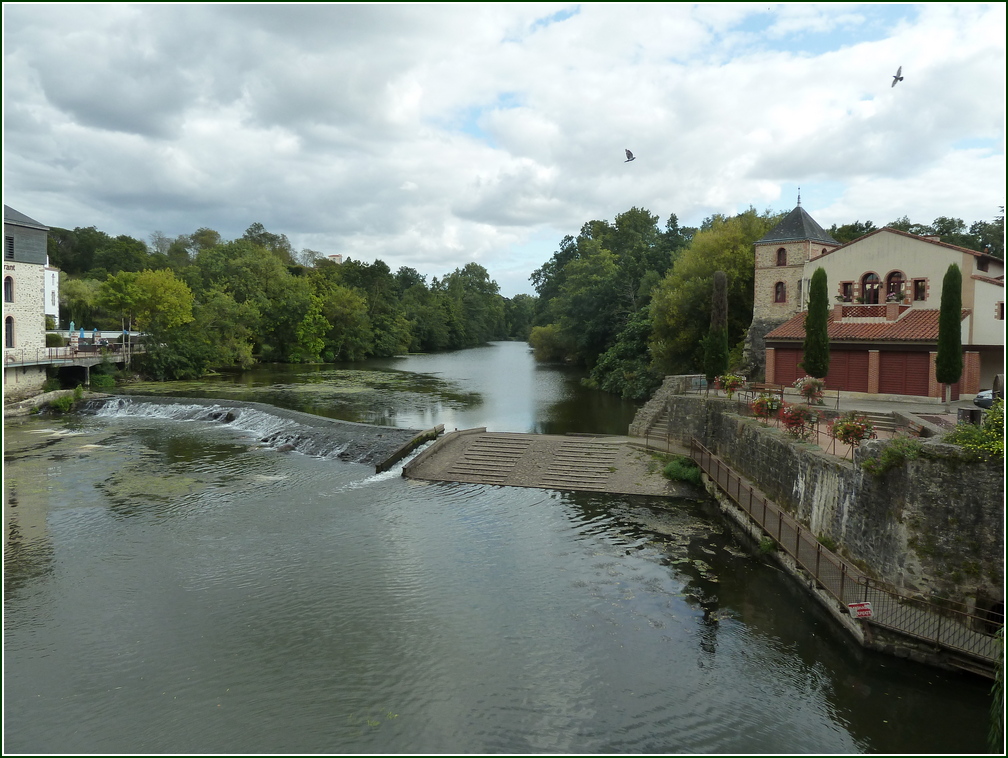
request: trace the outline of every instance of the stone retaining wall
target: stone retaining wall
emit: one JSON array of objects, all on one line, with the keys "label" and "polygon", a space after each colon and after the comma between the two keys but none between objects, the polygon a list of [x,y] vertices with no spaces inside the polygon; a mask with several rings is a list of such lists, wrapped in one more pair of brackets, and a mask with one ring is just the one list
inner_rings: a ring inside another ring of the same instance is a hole
[{"label": "stone retaining wall", "polygon": [[641,436],[667,403],[673,436],[686,445],[693,436],[817,535],[835,542],[839,553],[867,573],[910,593],[974,600],[986,606],[1003,601],[1004,557],[1004,462],[967,463],[958,458],[958,448],[932,440],[922,440],[922,455],[876,478],[858,465],[866,456],[876,454],[882,441],[864,442],[852,462],[826,453],[818,446],[793,440],[782,430],[762,425],[758,420],[735,414],[735,402],[695,395],[678,395],[674,384],[668,381],[638,414],[630,428],[631,436]]}]

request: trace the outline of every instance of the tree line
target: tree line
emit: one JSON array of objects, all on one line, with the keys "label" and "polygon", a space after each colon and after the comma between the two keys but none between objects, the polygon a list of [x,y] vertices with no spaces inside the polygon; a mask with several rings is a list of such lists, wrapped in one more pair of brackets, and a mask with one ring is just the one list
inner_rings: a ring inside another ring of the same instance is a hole
[{"label": "tree line", "polygon": [[[705,373],[711,360],[734,370],[742,368],[744,340],[752,317],[754,281],[754,243],[780,222],[786,212],[757,212],[754,208],[730,217],[718,214],[706,218],[699,228],[681,227],[673,213],[662,230],[649,210],[634,207],[611,222],[594,220],[585,223],[577,237],[566,236],[552,257],[530,277],[538,295],[530,341],[538,360],[561,360],[581,365],[588,373],[587,384],[634,400],[651,396],[665,374]],[[967,228],[963,220],[941,216],[930,225],[914,224],[904,217],[884,226],[919,235],[938,235],[945,242],[1004,258],[1004,207],[994,221],[977,221]],[[843,245],[877,229],[871,220],[830,227],[829,234]],[[712,314],[712,301],[720,304]]]},{"label": "tree line", "polygon": [[154,379],[192,378],[212,369],[250,366],[256,362],[337,362],[476,346],[495,339],[528,339],[536,299],[528,294],[505,299],[484,267],[473,262],[431,281],[411,267],[400,267],[394,274],[381,259],[369,264],[350,259],[338,264],[311,250],[295,252],[284,234],[273,234],[256,222],[239,239],[224,241],[216,231],[205,228],[171,239],[157,231],[151,235],[151,245],[123,234],[115,238],[94,228],[50,229],[49,262],[61,269],[60,296],[63,326],[71,322],[88,329],[136,328],[144,332],[149,346],[138,368]]}]

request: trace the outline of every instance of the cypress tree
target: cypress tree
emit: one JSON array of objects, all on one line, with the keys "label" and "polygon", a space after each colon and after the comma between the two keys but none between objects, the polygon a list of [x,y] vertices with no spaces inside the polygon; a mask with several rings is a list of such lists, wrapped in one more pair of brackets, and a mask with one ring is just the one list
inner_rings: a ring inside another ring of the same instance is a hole
[{"label": "cypress tree", "polygon": [[829,312],[827,275],[823,268],[819,266],[813,274],[809,289],[809,302],[805,320],[804,356],[801,365],[808,375],[817,378],[824,379],[828,373],[830,361],[830,351],[827,330]]},{"label": "cypress tree", "polygon": [[722,375],[727,371],[729,355],[727,323],[727,279],[724,271],[715,271],[713,277],[713,283],[711,305],[711,319],[708,334],[704,342],[704,373],[709,385],[718,376]]},{"label": "cypress tree", "polygon": [[936,380],[945,385],[945,400],[948,404],[950,386],[960,379],[963,368],[963,362],[961,338],[962,276],[960,268],[955,264],[951,264],[943,279],[939,318],[939,326],[936,365]]}]

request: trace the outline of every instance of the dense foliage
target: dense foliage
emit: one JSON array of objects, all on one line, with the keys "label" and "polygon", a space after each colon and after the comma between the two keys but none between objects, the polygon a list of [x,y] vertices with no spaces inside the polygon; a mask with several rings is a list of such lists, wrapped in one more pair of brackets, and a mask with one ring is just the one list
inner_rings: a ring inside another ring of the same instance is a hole
[{"label": "dense foliage", "polygon": [[210,368],[247,367],[258,361],[289,362],[350,361],[413,352],[465,348],[496,339],[529,339],[537,300],[529,294],[506,300],[483,267],[473,262],[431,281],[407,266],[393,273],[382,260],[369,264],[349,259],[339,265],[310,250],[297,255],[284,235],[273,234],[257,222],[238,239],[225,242],[217,232],[204,228],[172,240],[155,231],[151,245],[125,236],[113,238],[93,228],[50,231],[50,261],[62,268],[60,289],[61,311],[67,323],[102,329],[134,328],[145,332],[149,351],[139,359],[139,367],[152,377],[162,379],[198,376]]},{"label": "dense foliage", "polygon": [[580,365],[590,371],[589,384],[629,398],[646,398],[658,385],[662,376],[653,369],[647,346],[652,338],[649,308],[652,292],[689,243],[695,230],[681,228],[674,214],[670,216],[663,231],[657,227],[658,217],[636,207],[616,216],[614,222],[593,220],[584,224],[577,238],[567,235],[551,259],[530,276],[539,297],[530,341],[538,360],[561,360]]},{"label": "dense foliage", "polygon": [[650,347],[655,368],[663,374],[699,373],[703,367],[705,336],[709,322],[710,295],[716,270],[724,272],[727,278],[727,321],[728,343],[738,355],[752,319],[754,275],[754,243],[778,223],[782,215],[766,212],[761,214],[751,209],[730,218],[718,215],[706,220],[689,245],[677,258],[671,270],[654,290],[650,309],[653,333]]}]

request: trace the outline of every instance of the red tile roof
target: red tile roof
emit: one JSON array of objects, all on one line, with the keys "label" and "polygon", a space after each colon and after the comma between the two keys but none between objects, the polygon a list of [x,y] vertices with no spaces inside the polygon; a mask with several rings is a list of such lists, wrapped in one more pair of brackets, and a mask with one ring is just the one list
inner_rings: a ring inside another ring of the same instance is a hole
[{"label": "red tile roof", "polygon": [[[940,311],[936,309],[910,309],[897,321],[886,321],[882,319],[866,323],[847,321],[834,322],[833,311],[829,314],[827,326],[827,336],[831,342],[861,341],[878,342],[936,342],[938,338],[938,324]],[[765,339],[769,341],[782,340],[804,340],[805,334],[804,325],[805,311],[796,315],[767,334]],[[966,317],[971,312],[963,309],[962,318]]]}]

